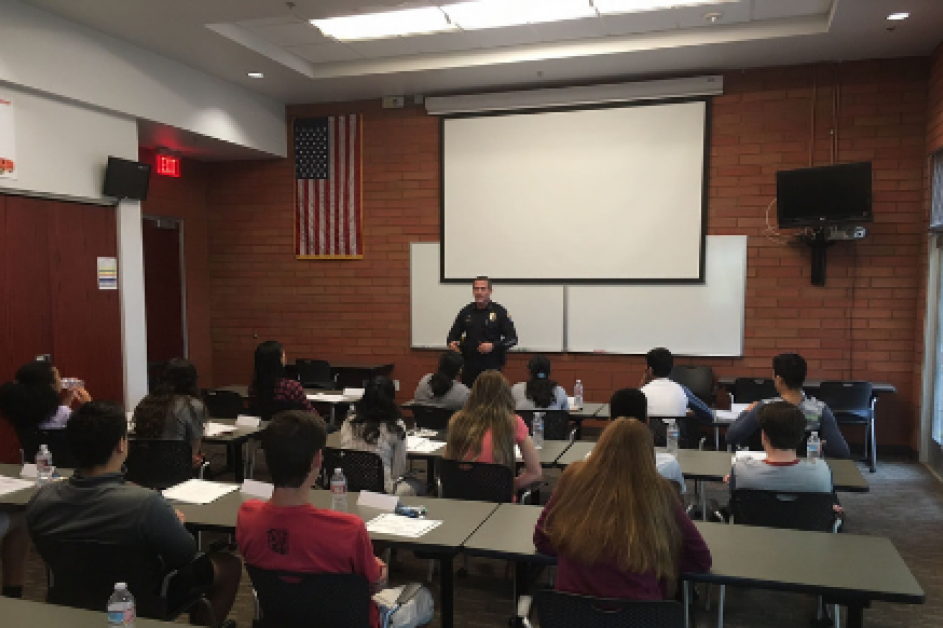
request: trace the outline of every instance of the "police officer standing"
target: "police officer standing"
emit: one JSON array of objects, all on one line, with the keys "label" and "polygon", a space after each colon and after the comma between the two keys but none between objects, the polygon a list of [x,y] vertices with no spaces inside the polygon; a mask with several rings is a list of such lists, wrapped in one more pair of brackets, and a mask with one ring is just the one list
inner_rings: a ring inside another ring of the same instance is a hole
[{"label": "police officer standing", "polygon": [[517,344],[517,334],[513,323],[504,307],[491,301],[492,286],[490,278],[479,275],[473,282],[473,291],[474,301],[462,309],[458,314],[449,332],[447,340],[450,349],[461,353],[464,358],[462,382],[470,388],[479,374],[487,370],[501,370],[506,361],[506,352]]}]

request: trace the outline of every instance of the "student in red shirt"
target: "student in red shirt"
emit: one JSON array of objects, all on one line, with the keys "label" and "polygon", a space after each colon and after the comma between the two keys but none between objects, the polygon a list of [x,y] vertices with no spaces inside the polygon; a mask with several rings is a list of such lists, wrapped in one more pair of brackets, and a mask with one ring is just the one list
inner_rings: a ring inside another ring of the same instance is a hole
[{"label": "student in red shirt", "polygon": [[605,428],[589,459],[571,464],[562,475],[535,528],[534,543],[539,552],[558,557],[556,590],[598,597],[646,600],[658,600],[674,597],[680,573],[708,571],[712,561],[710,552],[698,531],[686,514],[671,483],[659,475],[656,469],[652,436],[647,426],[635,419],[618,418]]},{"label": "student in red shirt", "polygon": [[[237,518],[236,539],[246,563],[268,570],[308,573],[353,573],[365,576],[375,594],[387,585],[388,571],[386,564],[374,555],[370,539],[364,523],[359,517],[347,513],[315,508],[310,502],[310,492],[320,472],[327,432],[323,421],[315,415],[301,411],[287,411],[275,415],[264,432],[263,441],[266,460],[275,487],[270,501],[249,500],[241,506]],[[427,622],[432,616],[432,595],[424,590],[412,600],[423,607],[419,615]],[[375,628],[379,626],[379,613],[375,602],[371,602],[371,622]],[[394,625],[403,626],[395,620],[405,608],[394,614]]]},{"label": "student in red shirt", "polygon": [[538,454],[525,423],[515,412],[515,404],[508,382],[499,371],[491,370],[479,375],[462,410],[450,419],[445,458],[475,462],[505,464],[514,472],[516,467],[515,444],[520,451],[524,464],[524,469],[515,479],[515,490],[523,489],[540,480],[543,474]]}]

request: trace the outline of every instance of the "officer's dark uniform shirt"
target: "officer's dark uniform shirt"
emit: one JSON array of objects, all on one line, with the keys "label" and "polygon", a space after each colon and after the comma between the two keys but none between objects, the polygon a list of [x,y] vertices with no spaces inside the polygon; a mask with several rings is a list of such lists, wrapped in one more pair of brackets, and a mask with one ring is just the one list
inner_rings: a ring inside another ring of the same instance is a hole
[{"label": "officer's dark uniform shirt", "polygon": [[[504,307],[492,301],[483,309],[479,309],[475,302],[470,303],[459,312],[448,334],[447,342],[460,341],[461,352],[465,361],[463,371],[474,379],[481,370],[499,369],[506,363],[506,352],[517,344],[517,334],[513,323]],[[494,347],[491,353],[483,354],[478,351],[479,344],[487,342],[493,343]]]}]

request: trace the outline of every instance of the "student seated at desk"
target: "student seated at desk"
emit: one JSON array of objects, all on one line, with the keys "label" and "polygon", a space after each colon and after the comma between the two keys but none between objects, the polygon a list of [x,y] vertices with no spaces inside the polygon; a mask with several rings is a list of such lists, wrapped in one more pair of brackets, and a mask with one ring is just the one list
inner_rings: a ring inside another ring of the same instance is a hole
[{"label": "student seated at desk", "polygon": [[598,597],[649,600],[669,599],[676,594],[680,573],[708,571],[712,562],[710,551],[687,514],[671,483],[659,475],[655,468],[653,439],[648,427],[636,419],[617,418],[606,427],[589,459],[571,464],[564,472],[550,500],[541,513],[534,532],[534,545],[539,552],[557,556],[556,590]]},{"label": "student seated at desk", "polygon": [[[262,569],[303,573],[359,573],[369,582],[374,593],[380,593],[387,585],[388,571],[386,564],[374,555],[370,539],[363,520],[352,514],[316,508],[310,503],[311,490],[320,474],[327,432],[323,421],[315,415],[299,411],[286,411],[273,416],[262,436],[266,461],[275,488],[269,501],[249,500],[241,506],[237,517],[236,540],[247,563]],[[395,613],[393,619],[393,626],[416,626],[430,621],[433,616],[433,600],[428,590],[422,589],[419,594]],[[379,611],[373,602],[370,613],[372,626],[379,627]]]},{"label": "student seated at desk", "polygon": [[[75,412],[66,427],[67,436],[80,466],[69,480],[53,482],[39,489],[27,505],[26,514],[30,535],[40,555],[48,562],[55,563],[55,549],[58,541],[95,541],[121,547],[137,547],[161,557],[167,569],[180,569],[211,602],[215,617],[221,620],[229,614],[235,597],[242,571],[239,559],[228,553],[215,553],[196,560],[197,546],[193,536],[184,526],[182,514],[175,511],[160,493],[125,482],[121,469],[127,457],[128,448],[126,415],[121,407],[108,402],[89,402]],[[205,609],[198,605],[191,613],[191,624],[210,625]]]},{"label": "student seated at desk", "polygon": [[812,463],[798,458],[796,450],[805,437],[806,418],[796,406],[784,401],[776,401],[762,405],[758,413],[763,448],[766,453],[766,459],[744,458],[736,460],[730,474],[724,480],[730,484],[730,490],[747,489],[777,491],[831,493],[833,489],[832,473],[828,464],[822,462]]},{"label": "student seated at desk", "polygon": [[726,441],[731,446],[747,446],[760,428],[758,414],[763,405],[776,401],[786,401],[799,409],[806,418],[806,430],[818,430],[823,443],[825,456],[837,458],[850,458],[850,451],[846,442],[838,428],[836,420],[830,409],[822,402],[805,395],[802,387],[807,374],[807,363],[800,355],[793,353],[785,353],[773,357],[774,384],[781,397],[753,403],[727,428]]},{"label": "student seated at desk", "polygon": [[192,362],[181,358],[174,358],[167,362],[161,381],[152,393],[143,398],[134,411],[134,437],[141,439],[157,439],[182,440],[190,443],[192,450],[192,465],[196,470],[205,462],[201,450],[204,425],[206,418],[206,410],[200,396],[197,371]]},{"label": "student seated at desk", "polygon": [[286,405],[296,405],[298,409],[316,413],[309,401],[301,384],[297,381],[285,377],[286,354],[281,344],[276,341],[265,341],[257,346],[254,356],[254,365],[253,380],[248,390],[249,408],[270,408],[279,403]]},{"label": "student seated at desk", "polygon": [[[641,390],[632,388],[625,388],[614,392],[610,400],[610,417],[634,418],[647,425],[648,423],[647,397]],[[681,494],[685,494],[685,483],[680,465],[674,455],[655,451],[655,458],[656,467],[660,475],[673,482]]]},{"label": "student seated at desk", "polygon": [[514,471],[516,466],[515,445],[519,447],[524,463],[524,468],[514,481],[515,490],[525,489],[542,478],[542,470],[538,453],[531,438],[526,424],[515,412],[514,402],[507,381],[499,371],[489,370],[479,375],[472,388],[470,396],[463,409],[450,419],[445,457],[449,459],[502,464]]},{"label": "student seated at desk", "polygon": [[8,382],[0,386],[0,412],[19,429],[33,429],[48,430],[61,429],[65,427],[72,413],[71,405],[81,405],[92,400],[85,388],[64,389],[58,369],[48,361],[37,360],[25,364],[17,370],[14,381]]},{"label": "student seated at desk", "polygon": [[669,350],[662,347],[651,349],[646,356],[647,365],[641,381],[641,388],[648,400],[648,410],[651,416],[662,417],[682,417],[692,413],[701,423],[712,423],[714,418],[712,412],[706,404],[685,386],[669,379],[673,366],[673,356]]},{"label": "student seated at desk", "polygon": [[512,387],[512,394],[517,410],[569,410],[569,403],[566,391],[553,380],[549,378],[551,370],[550,360],[544,355],[534,355],[528,363],[528,370],[530,374],[530,380],[526,382],[519,382]]},{"label": "student seated at desk", "polygon": [[462,408],[470,393],[470,389],[464,384],[456,380],[460,377],[464,363],[464,359],[461,354],[453,351],[445,351],[440,356],[437,371],[423,376],[419,382],[414,394],[414,402],[421,404],[446,408],[454,411]]},{"label": "student seated at desk", "polygon": [[361,399],[355,403],[355,413],[346,420],[341,428],[341,444],[343,448],[367,451],[377,454],[383,462],[386,493],[400,495],[423,495],[425,491],[424,483],[416,478],[408,476],[406,429],[399,407],[395,403],[395,385],[388,377],[378,376],[369,382]]}]

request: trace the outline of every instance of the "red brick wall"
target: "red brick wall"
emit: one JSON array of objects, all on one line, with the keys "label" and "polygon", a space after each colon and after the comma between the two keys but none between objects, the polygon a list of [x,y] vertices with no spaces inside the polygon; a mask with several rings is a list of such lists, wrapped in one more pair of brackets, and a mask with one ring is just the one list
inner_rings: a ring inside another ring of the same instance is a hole
[{"label": "red brick wall", "polygon": [[943,148],[943,42],[936,49],[932,57],[932,66],[930,82],[930,94],[928,124],[928,152],[933,152]]},{"label": "red brick wall", "polygon": [[[186,330],[189,358],[196,365],[202,386],[210,385],[214,381],[213,356],[210,338],[208,242],[207,182],[206,165],[198,161],[182,160],[180,179],[152,174],[147,201],[142,203],[142,211],[144,215],[181,218],[183,222],[184,238],[184,269],[186,281]],[[154,165],[154,154],[152,150],[141,148],[139,160]]]},{"label": "red brick wall", "polygon": [[[719,374],[768,374],[772,355],[793,349],[808,357],[811,377],[889,380],[901,393],[879,404],[879,444],[915,444],[916,381],[914,350],[919,336],[921,255],[925,226],[925,158],[929,62],[923,58],[823,66],[777,68],[727,73],[725,95],[714,100],[709,201],[709,233],[750,235],[744,358],[696,361],[711,364]],[[211,322],[216,384],[246,382],[251,372],[251,353],[257,342],[271,337],[284,342],[291,357],[395,361],[405,400],[418,378],[435,366],[436,354],[409,349],[408,242],[438,240],[439,156],[438,121],[417,108],[385,111],[374,101],[289,108],[289,116],[357,112],[364,113],[364,215],[366,254],[364,261],[295,261],[292,252],[292,171],[288,161],[216,164],[209,167]],[[867,241],[838,244],[829,250],[828,286],[823,289],[810,286],[810,251],[764,238],[766,207],[775,198],[775,170],[807,166],[811,150],[815,165],[830,163],[833,103],[838,105],[837,161],[872,160],[875,168],[875,220]],[[615,388],[638,383],[643,360],[641,356],[553,355],[555,377],[569,389],[577,376],[585,382],[588,399],[606,400]],[[512,382],[523,378],[528,355],[514,355],[505,371]],[[814,139],[810,127],[813,105],[816,113]]]}]

